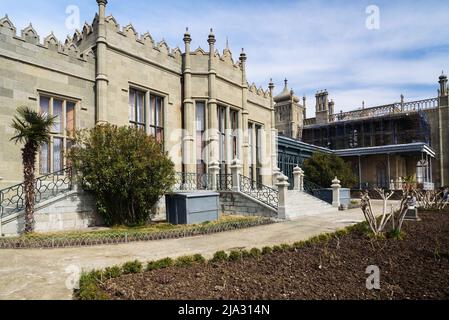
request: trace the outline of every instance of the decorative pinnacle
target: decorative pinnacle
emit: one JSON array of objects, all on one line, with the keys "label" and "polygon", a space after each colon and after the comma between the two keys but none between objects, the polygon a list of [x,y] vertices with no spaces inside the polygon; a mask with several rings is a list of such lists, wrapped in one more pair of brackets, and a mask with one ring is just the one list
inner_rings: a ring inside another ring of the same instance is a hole
[{"label": "decorative pinnacle", "polygon": [[274,88],[274,84],[272,78],[270,78],[269,87],[270,90],[272,91]]},{"label": "decorative pinnacle", "polygon": [[209,37],[208,36],[208,41],[209,45],[212,45],[216,43],[215,34],[214,36],[213,30],[211,27]]},{"label": "decorative pinnacle", "polygon": [[184,35],[183,41],[186,43],[191,43],[191,37],[189,32],[189,28],[187,27],[186,26],[186,31]]},{"label": "decorative pinnacle", "polygon": [[108,0],[97,0],[97,4],[99,5],[103,5],[106,6],[108,2]]},{"label": "decorative pinnacle", "polygon": [[240,60],[242,61],[246,61],[247,59],[246,52],[245,54],[244,49],[243,47],[240,55]]}]

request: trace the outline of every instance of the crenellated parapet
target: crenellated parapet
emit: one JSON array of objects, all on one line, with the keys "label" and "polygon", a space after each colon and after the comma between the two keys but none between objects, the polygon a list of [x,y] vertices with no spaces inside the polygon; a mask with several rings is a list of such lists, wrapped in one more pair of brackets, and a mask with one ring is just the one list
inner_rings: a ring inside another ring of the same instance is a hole
[{"label": "crenellated parapet", "polygon": [[94,55],[92,49],[82,51],[79,49],[78,44],[83,38],[92,32],[92,26],[86,24],[82,33],[76,31],[73,37],[68,37],[64,43],[63,43],[57,39],[53,32],[43,38],[42,44],[40,41],[41,38],[31,23],[20,32],[20,36],[17,35],[17,30],[16,28],[7,15],[0,19],[0,33],[7,35],[14,39],[24,43],[26,43],[61,54],[63,56],[67,56],[74,57],[82,61],[91,62],[94,60]]},{"label": "crenellated parapet", "polygon": [[[151,56],[155,55],[162,56],[172,59],[180,64],[181,62],[182,53],[179,48],[171,49],[163,38],[160,42],[157,42],[149,32],[139,34],[131,23],[121,28],[115,17],[111,15],[105,18],[106,26],[109,31],[113,31],[116,35],[121,35],[120,42],[127,41],[130,48],[134,48],[135,43],[141,45],[135,50],[144,50]],[[108,44],[114,45],[114,35],[108,32]],[[127,47],[125,43],[123,47]]]},{"label": "crenellated parapet", "polygon": [[255,83],[249,84],[248,82],[248,88],[249,92],[253,93],[255,95],[265,98],[270,98],[270,93],[268,89],[266,90],[264,90],[261,86],[258,88]]}]

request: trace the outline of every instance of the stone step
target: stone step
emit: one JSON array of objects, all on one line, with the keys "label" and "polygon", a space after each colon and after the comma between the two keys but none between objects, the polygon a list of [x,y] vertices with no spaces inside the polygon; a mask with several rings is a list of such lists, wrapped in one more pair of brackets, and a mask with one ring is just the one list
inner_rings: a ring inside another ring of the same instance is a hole
[{"label": "stone step", "polygon": [[289,190],[287,195],[286,210],[288,219],[293,219],[297,217],[309,215],[315,215],[329,213],[338,213],[338,209],[331,206],[332,205],[307,193],[295,190]]}]

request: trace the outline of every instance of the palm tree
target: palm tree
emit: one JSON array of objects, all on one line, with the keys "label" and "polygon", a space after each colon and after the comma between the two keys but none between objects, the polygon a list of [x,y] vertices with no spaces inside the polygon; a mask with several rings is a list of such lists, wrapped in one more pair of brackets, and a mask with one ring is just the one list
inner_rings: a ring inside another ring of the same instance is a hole
[{"label": "palm tree", "polygon": [[16,131],[16,135],[10,139],[16,143],[23,143],[22,154],[24,181],[25,205],[25,233],[29,233],[33,232],[34,226],[35,186],[35,167],[36,157],[39,147],[44,143],[49,143],[56,117],[52,117],[45,113],[39,113],[28,107],[19,107],[16,115],[13,120],[11,126]]}]

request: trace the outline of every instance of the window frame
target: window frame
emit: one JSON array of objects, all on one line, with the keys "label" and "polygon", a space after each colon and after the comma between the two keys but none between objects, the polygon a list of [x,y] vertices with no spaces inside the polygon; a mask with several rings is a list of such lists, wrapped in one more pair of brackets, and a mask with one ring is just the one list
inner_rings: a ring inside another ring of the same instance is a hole
[{"label": "window frame", "polygon": [[[78,111],[81,101],[80,99],[73,98],[51,93],[43,92],[38,92],[37,107],[38,112],[42,112],[42,106],[41,104],[42,98],[48,99],[48,115],[54,116],[54,100],[62,101],[62,106],[61,114],[58,120],[60,128],[59,132],[56,132],[55,127],[52,128],[52,132],[49,143],[43,144],[47,146],[46,167],[43,169],[42,154],[42,146],[40,146],[37,162],[38,162],[38,170],[39,174],[44,175],[63,171],[69,164],[66,156],[70,148],[68,147],[74,139],[74,134],[78,127],[77,118]],[[67,126],[67,104],[73,104],[73,112],[72,120],[73,122],[72,129],[69,133]],[[59,166],[56,168],[55,153],[55,142],[58,138],[62,143],[60,153]]]}]

